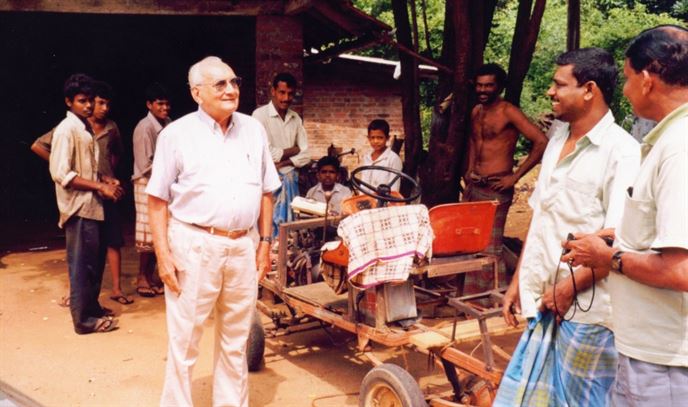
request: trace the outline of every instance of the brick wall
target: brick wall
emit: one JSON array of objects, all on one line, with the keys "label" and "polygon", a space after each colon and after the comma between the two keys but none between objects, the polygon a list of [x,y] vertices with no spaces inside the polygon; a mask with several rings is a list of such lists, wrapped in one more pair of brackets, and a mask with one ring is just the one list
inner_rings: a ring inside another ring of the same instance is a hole
[{"label": "brick wall", "polygon": [[292,108],[299,113],[302,114],[303,64],[303,35],[301,18],[296,17],[272,15],[259,15],[256,19],[256,100],[257,107],[266,104],[270,99],[270,89],[273,77],[280,72],[288,72],[295,76],[299,84],[294,104]]},{"label": "brick wall", "polygon": [[401,96],[398,83],[391,76],[391,71],[387,69],[371,69],[355,64],[338,64],[309,66],[306,70],[303,96],[304,110],[303,115],[304,123],[308,136],[311,156],[315,159],[327,154],[327,148],[332,144],[343,150],[356,149],[356,155],[343,157],[343,161],[350,169],[361,165],[363,154],[370,149],[367,140],[367,127],[370,121],[377,118],[383,118],[390,123],[390,135],[403,137],[403,130]]}]

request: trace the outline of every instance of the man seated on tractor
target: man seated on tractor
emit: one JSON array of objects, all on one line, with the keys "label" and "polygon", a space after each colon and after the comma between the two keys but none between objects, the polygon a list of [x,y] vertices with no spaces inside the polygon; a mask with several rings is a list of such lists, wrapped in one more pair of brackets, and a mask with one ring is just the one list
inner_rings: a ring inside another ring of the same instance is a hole
[{"label": "man seated on tractor", "polygon": [[311,188],[307,193],[306,198],[313,199],[320,202],[329,202],[327,211],[329,215],[339,215],[341,212],[341,202],[352,195],[351,190],[338,182],[339,180],[340,164],[338,158],[331,156],[324,156],[316,163],[317,171],[317,176],[318,184]]}]

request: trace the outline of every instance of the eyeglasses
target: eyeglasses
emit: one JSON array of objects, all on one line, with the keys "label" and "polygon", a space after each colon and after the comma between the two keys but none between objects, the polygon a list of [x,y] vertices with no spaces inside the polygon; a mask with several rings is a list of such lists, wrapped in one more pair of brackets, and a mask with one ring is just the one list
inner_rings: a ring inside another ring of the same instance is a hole
[{"label": "eyeglasses", "polygon": [[242,83],[242,78],[237,76],[228,80],[221,80],[214,83],[201,83],[196,86],[205,85],[212,86],[216,92],[224,92],[230,84],[234,89],[239,89]]}]

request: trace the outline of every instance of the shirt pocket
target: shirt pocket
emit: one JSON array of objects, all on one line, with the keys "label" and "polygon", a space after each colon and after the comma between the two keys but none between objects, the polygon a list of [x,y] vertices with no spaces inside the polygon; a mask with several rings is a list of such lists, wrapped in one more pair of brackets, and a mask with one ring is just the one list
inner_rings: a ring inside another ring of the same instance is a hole
[{"label": "shirt pocket", "polygon": [[542,201],[542,210],[556,212],[557,215],[562,218],[570,225],[585,224],[589,222],[588,216],[592,214],[599,205],[597,197],[598,189],[594,183],[587,183],[568,177],[552,190],[548,192]]},{"label": "shirt pocket", "polygon": [[652,200],[647,200],[635,199],[626,194],[623,217],[618,229],[617,235],[623,246],[639,251],[651,249],[651,246],[656,237],[656,229],[655,225],[656,213],[656,208]]}]

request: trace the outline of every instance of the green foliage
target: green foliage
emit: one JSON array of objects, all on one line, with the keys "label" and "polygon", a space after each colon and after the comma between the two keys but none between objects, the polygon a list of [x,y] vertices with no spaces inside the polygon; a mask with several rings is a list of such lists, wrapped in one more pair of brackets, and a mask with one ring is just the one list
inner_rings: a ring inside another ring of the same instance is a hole
[{"label": "green foliage", "polygon": [[[686,25],[684,20],[688,15],[688,0],[581,0],[581,47],[595,46],[607,49],[614,55],[620,69],[622,71],[625,49],[630,39],[643,30],[661,24]],[[549,0],[545,11],[537,44],[531,65],[523,86],[521,107],[528,116],[536,120],[550,111],[551,103],[545,93],[549,86],[555,67],[554,61],[559,54],[565,51],[567,9],[565,0]],[[499,0],[485,54],[485,62],[495,62],[507,69],[519,0]],[[442,48],[442,35],[444,20],[444,0],[426,0],[432,55],[438,58]],[[355,6],[390,25],[395,26],[390,0],[354,0]],[[433,84],[421,83],[421,118],[426,146],[429,132],[431,109],[435,99]],[[619,85],[611,107],[617,119],[621,121],[632,112],[621,91],[623,79],[620,74]],[[397,51],[391,47],[379,47],[366,51],[366,54],[398,60]],[[420,52],[426,53],[421,10],[422,0],[416,0],[418,19]],[[520,140],[518,151],[524,152],[527,144]]]},{"label": "green foliage", "polygon": [[[630,39],[643,30],[661,24],[681,24],[679,20],[666,14],[656,14],[648,13],[644,5],[637,2],[631,9],[624,4],[626,0],[583,0],[581,6],[581,47],[600,47],[608,50],[613,54],[621,71],[623,67],[624,53]],[[521,102],[521,107],[530,118],[540,117],[550,110],[550,101],[546,95],[555,67],[554,61],[559,54],[565,51],[566,41],[566,23],[567,9],[565,0],[556,0],[548,2],[532,62],[524,84]],[[485,54],[485,60],[508,66],[511,38],[514,28],[518,1],[512,0],[504,7],[495,12],[494,25]],[[611,107],[617,119],[621,120],[631,113],[630,107],[623,97],[621,89],[624,78],[620,75],[619,85]],[[605,3],[606,7],[598,7],[600,3]]]},{"label": "green foliage", "polygon": [[611,9],[620,8],[633,8],[637,3],[645,6],[648,12],[655,14],[659,14],[664,13],[669,14],[675,18],[685,20],[688,16],[688,0],[596,0],[595,5],[604,13]]}]

